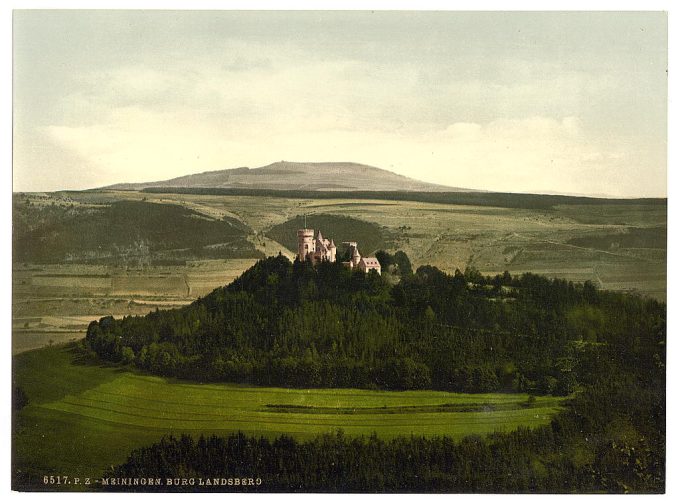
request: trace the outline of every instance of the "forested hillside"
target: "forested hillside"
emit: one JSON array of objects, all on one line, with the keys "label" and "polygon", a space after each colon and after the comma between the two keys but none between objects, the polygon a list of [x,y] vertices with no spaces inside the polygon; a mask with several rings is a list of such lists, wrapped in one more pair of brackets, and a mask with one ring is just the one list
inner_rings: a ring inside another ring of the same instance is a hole
[{"label": "forested hillside", "polygon": [[583,285],[527,274],[514,278],[508,274],[487,279],[474,271],[449,275],[426,265],[411,275],[406,273],[395,287],[379,275],[351,272],[338,264],[325,263],[315,267],[279,256],[262,260],[229,285],[181,309],[154,312],[144,317],[106,318],[90,324],[87,334],[88,345],[104,359],[132,364],[156,374],[194,379],[305,387],[357,387],[391,389],[435,389],[470,392],[519,391],[541,394],[569,394],[596,371],[626,363],[644,375],[662,362],[665,331],[665,305],[651,300],[596,290],[590,283]]},{"label": "forested hillside", "polygon": [[246,225],[233,218],[214,219],[174,204],[160,204],[141,201],[119,201],[111,204],[91,205],[38,205],[23,201],[20,196],[14,199],[13,262],[52,263],[66,263],[70,262],[104,264],[141,263],[146,264],[184,263],[186,259],[207,258],[255,258],[264,256],[245,238],[251,231]]},{"label": "forested hillside", "polygon": [[[89,326],[87,342],[99,355],[114,361],[123,361],[162,375],[292,386],[376,387],[390,389],[431,388],[462,391],[519,390],[537,394],[571,395],[565,409],[547,426],[454,441],[447,437],[403,437],[387,440],[377,435],[356,438],[337,433],[300,441],[283,435],[275,440],[234,435],[227,437],[171,438],[133,452],[126,462],[106,474],[111,477],[139,477],[151,473],[164,477],[262,477],[262,487],[162,487],[166,490],[276,491],[481,492],[664,492],[665,476],[665,369],[666,307],[661,302],[598,290],[588,283],[580,285],[533,275],[484,277],[474,270],[449,276],[432,267],[420,267],[413,275],[403,265],[396,286],[376,274],[352,273],[335,264],[308,265],[279,257],[262,260],[231,284],[183,309],[120,320],[105,318]],[[379,253],[383,260],[400,262],[388,254]]]}]

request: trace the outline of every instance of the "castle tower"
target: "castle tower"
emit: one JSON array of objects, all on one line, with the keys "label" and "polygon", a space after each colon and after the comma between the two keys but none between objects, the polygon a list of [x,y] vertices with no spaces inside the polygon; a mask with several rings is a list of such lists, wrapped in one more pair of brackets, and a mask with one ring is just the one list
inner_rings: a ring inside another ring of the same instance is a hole
[{"label": "castle tower", "polygon": [[336,262],[336,254],[337,248],[333,240],[334,239],[331,239],[329,247],[330,259],[331,262]]},{"label": "castle tower", "polygon": [[351,257],[351,261],[354,267],[358,266],[361,259],[361,256],[358,250],[358,246],[353,246],[352,254]]},{"label": "castle tower", "polygon": [[301,261],[305,261],[308,254],[316,251],[314,239],[314,229],[300,229],[297,231],[298,243],[298,259]]}]

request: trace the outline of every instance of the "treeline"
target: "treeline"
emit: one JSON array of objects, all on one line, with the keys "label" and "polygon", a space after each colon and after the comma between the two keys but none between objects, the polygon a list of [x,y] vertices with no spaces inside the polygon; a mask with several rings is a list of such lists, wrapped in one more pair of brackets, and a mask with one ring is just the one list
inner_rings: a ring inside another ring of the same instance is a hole
[{"label": "treeline", "polygon": [[[259,261],[234,282],[181,309],[158,311],[143,317],[103,318],[88,327],[86,342],[103,359],[133,365],[156,374],[205,381],[223,381],[299,387],[351,387],[391,389],[434,389],[468,392],[514,391],[544,394],[567,395],[622,355],[621,347],[634,351],[657,346],[665,340],[665,305],[652,300],[597,290],[590,282],[583,285],[534,275],[483,277],[474,270],[448,275],[431,266],[421,267],[413,274],[401,255],[381,254],[402,270],[398,284],[372,273],[351,272],[340,264],[323,263],[316,267],[279,256]],[[634,362],[643,373],[656,363],[642,358]]]},{"label": "treeline", "polygon": [[575,196],[487,192],[433,192],[411,191],[325,191],[227,188],[153,187],[142,189],[142,192],[209,195],[273,197],[296,199],[359,199],[411,201],[446,204],[533,209],[548,209],[561,204],[588,205],[612,204],[621,205],[666,205],[668,201],[664,198],[611,199]]}]

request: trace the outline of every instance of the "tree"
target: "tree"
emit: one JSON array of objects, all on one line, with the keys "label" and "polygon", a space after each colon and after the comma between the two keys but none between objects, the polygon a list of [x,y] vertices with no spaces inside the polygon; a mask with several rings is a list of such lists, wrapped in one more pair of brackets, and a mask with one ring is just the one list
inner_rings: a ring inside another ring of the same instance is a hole
[{"label": "tree", "polygon": [[28,397],[23,389],[19,386],[14,386],[12,396],[12,404],[13,410],[18,411],[25,407],[29,402]]},{"label": "tree", "polygon": [[134,363],[135,359],[135,354],[131,347],[125,346],[124,346],[121,351],[121,359],[122,363],[128,365]]},{"label": "tree", "polygon": [[399,249],[394,255],[394,261],[398,266],[400,277],[409,276],[413,274],[411,262],[406,253]]}]

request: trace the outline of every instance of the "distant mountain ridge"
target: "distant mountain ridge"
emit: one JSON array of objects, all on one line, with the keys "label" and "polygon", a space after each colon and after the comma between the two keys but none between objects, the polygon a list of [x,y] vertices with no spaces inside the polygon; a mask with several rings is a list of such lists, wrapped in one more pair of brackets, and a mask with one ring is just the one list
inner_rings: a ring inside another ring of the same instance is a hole
[{"label": "distant mountain ridge", "polygon": [[180,188],[227,188],[250,189],[291,190],[320,191],[338,191],[367,190],[373,191],[474,192],[474,190],[434,184],[403,176],[381,168],[350,162],[293,162],[282,161],[258,168],[243,167],[192,174],[161,181],[137,183],[120,183],[104,187],[104,189],[125,190],[140,190],[157,187]]}]

